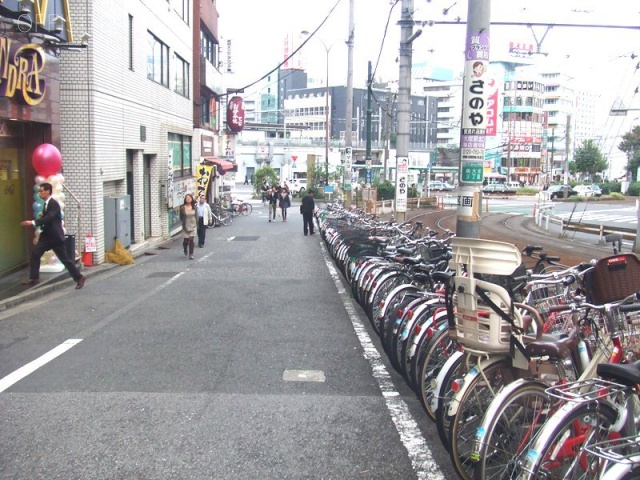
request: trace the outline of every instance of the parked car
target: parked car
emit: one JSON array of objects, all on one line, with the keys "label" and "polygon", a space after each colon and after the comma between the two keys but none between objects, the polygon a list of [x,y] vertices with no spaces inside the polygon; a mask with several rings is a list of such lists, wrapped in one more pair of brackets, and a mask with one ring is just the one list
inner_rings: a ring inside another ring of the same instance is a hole
[{"label": "parked car", "polygon": [[[564,185],[552,185],[546,190],[547,194],[551,200],[561,198],[567,198],[574,195],[577,195],[577,192],[569,186],[566,186],[566,190]],[[565,197],[565,193],[568,193],[567,197]]]},{"label": "parked car", "polygon": [[288,182],[289,190],[293,193],[299,194],[303,194],[305,191],[307,187],[307,179],[305,178],[297,178],[299,179],[290,180],[292,181]]},{"label": "parked car", "polygon": [[453,186],[445,182],[439,181],[431,181],[424,190],[441,191],[449,191],[453,190]]},{"label": "parked car", "polygon": [[518,190],[516,189],[520,188],[520,184],[519,182],[515,182],[511,181],[512,182],[507,182],[507,184],[510,188]]},{"label": "parked car", "polygon": [[574,189],[577,193],[577,195],[585,197],[588,197],[601,196],[601,192],[600,190],[596,191],[591,185],[579,185],[574,187]]},{"label": "parked car", "polygon": [[491,195],[515,195],[517,190],[505,184],[487,184],[482,190],[484,194]]},{"label": "parked car", "polygon": [[590,186],[594,191],[597,197],[602,195],[602,191],[599,185],[595,184],[591,184]]}]

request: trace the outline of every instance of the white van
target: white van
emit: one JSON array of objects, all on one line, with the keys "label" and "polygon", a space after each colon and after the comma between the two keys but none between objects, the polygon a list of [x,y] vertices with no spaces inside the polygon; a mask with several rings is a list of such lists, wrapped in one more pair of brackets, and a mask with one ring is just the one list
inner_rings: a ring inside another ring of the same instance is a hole
[{"label": "white van", "polygon": [[520,185],[520,183],[518,182],[511,181],[506,183],[508,187],[515,189],[521,188]]}]

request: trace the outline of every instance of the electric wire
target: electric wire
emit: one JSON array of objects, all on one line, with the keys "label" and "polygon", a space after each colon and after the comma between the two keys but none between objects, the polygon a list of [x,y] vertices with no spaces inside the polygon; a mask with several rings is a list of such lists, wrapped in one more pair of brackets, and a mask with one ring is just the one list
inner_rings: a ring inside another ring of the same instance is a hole
[{"label": "electric wire", "polygon": [[337,0],[333,7],[329,11],[322,21],[307,37],[298,47],[281,62],[272,69],[258,79],[240,88],[220,95],[220,98],[239,92],[254,86],[266,78],[271,74],[275,72],[292,58],[311,40],[320,29],[329,19],[335,10],[343,0]]}]

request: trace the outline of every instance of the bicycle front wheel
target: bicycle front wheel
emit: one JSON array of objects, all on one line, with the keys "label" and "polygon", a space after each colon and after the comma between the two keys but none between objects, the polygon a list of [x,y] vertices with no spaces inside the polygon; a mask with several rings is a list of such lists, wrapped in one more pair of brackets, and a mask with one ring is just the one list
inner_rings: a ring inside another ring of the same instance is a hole
[{"label": "bicycle front wheel", "polygon": [[247,216],[251,214],[252,212],[252,205],[248,203],[242,203],[240,206],[240,211],[243,215]]},{"label": "bicycle front wheel", "polygon": [[476,445],[472,457],[476,462],[474,468],[475,480],[487,480],[509,478],[516,478],[519,466],[531,443],[548,418],[551,410],[551,401],[546,393],[547,385],[540,382],[524,379],[516,381],[502,393],[498,395],[488,408],[483,421],[476,433]]},{"label": "bicycle front wheel", "polygon": [[233,219],[231,215],[227,212],[223,212],[220,216],[220,221],[224,226],[228,226],[232,223]]}]

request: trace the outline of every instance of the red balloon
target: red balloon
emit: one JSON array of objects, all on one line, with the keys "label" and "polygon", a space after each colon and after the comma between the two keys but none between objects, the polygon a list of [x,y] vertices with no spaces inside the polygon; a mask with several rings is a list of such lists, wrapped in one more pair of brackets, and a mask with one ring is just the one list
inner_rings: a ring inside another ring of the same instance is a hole
[{"label": "red balloon", "polygon": [[62,165],[62,157],[60,152],[56,146],[46,143],[38,146],[34,151],[32,157],[32,165],[38,174],[47,177],[59,173]]}]

